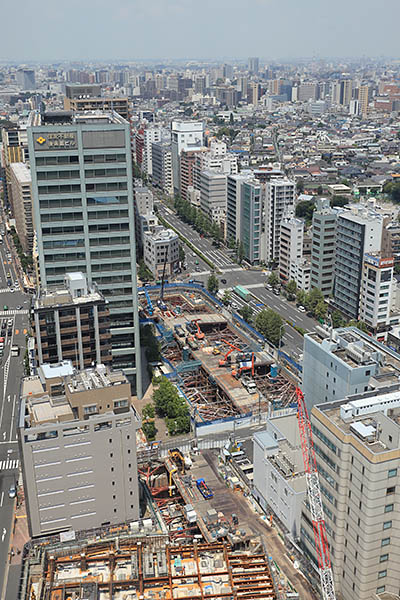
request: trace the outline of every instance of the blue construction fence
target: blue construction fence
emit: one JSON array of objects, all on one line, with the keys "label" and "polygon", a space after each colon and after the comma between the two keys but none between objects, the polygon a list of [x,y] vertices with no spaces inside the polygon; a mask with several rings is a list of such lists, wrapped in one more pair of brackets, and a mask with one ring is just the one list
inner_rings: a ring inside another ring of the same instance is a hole
[{"label": "blue construction fence", "polygon": [[294,368],[300,373],[302,373],[302,366],[298,363],[294,361],[291,357],[284,352],[280,350],[278,352],[278,356],[281,358]]}]

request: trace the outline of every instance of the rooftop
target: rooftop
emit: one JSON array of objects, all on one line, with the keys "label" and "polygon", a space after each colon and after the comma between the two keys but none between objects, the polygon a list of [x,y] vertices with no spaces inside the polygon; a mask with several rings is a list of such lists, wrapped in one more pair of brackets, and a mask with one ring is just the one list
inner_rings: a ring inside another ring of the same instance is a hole
[{"label": "rooftop", "polygon": [[16,177],[21,184],[30,184],[31,182],[31,173],[29,168],[25,163],[19,162],[15,162],[17,163],[11,163],[11,168]]},{"label": "rooftop", "polygon": [[44,114],[37,111],[32,111],[29,116],[28,123],[28,127],[59,126],[69,125],[100,124],[125,124],[128,122],[115,111],[108,112],[99,110],[93,111],[77,112],[61,110],[55,111],[46,111]]}]

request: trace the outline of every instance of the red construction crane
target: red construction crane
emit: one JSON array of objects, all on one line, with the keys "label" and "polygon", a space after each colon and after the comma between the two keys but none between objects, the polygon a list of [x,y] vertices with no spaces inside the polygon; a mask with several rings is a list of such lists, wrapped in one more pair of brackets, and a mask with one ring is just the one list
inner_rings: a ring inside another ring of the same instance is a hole
[{"label": "red construction crane", "polygon": [[191,322],[197,329],[196,338],[200,340],[203,339],[204,339],[205,336],[203,332],[202,332],[198,322],[201,319],[196,319],[191,321]]},{"label": "red construction crane", "polygon": [[318,473],[311,426],[306,405],[304,399],[304,395],[300,389],[296,387],[296,391],[298,410],[298,420],[306,479],[308,496],[313,525],[315,544],[321,581],[323,600],[336,600],[334,587],[329,548],[327,540],[321,492]]},{"label": "red construction crane", "polygon": [[239,352],[242,352],[242,350],[226,340],[222,339],[221,342],[222,342],[230,347],[230,350],[225,354],[223,358],[219,360],[219,366],[221,367],[226,366],[230,363],[230,359],[228,360],[229,355],[235,350]]},{"label": "red construction crane", "polygon": [[237,379],[239,379],[241,375],[244,371],[251,370],[252,377],[253,375],[254,377],[254,372],[255,354],[253,353],[252,352],[251,363],[252,364],[241,367],[240,367],[236,370],[237,369],[232,370],[232,376],[233,376]]}]

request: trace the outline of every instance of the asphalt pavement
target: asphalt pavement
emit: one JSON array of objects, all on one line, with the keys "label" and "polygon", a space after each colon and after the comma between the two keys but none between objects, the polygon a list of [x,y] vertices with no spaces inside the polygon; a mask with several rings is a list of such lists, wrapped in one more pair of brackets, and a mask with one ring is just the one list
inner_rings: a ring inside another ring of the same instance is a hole
[{"label": "asphalt pavement", "polygon": [[[284,336],[281,342],[281,349],[298,360],[303,351],[303,336],[295,330],[295,326],[307,331],[313,331],[318,324],[315,320],[299,310],[294,302],[290,302],[284,297],[266,289],[265,285],[268,275],[267,271],[259,269],[246,269],[233,262],[227,253],[225,248],[215,248],[210,239],[202,237],[189,225],[183,222],[172,210],[161,203],[157,203],[157,208],[164,219],[176,228],[180,232],[205,256],[214,263],[219,272],[218,277],[221,290],[231,289],[238,285],[246,287],[254,297],[249,303],[244,301],[235,295],[234,301],[240,309],[245,304],[250,306],[255,314],[266,308],[271,308],[280,314],[286,323]],[[201,259],[190,248],[184,247],[187,259],[187,268],[179,278],[184,280],[189,277],[206,283],[211,271],[210,266]]]},{"label": "asphalt pavement", "polygon": [[[8,247],[5,240],[0,246],[0,324],[7,324],[6,328],[1,335],[4,340],[4,348],[3,355],[0,359],[0,505],[0,597],[7,578],[8,555],[10,544],[10,536],[13,526],[13,518],[15,499],[9,497],[10,487],[16,484],[19,478],[19,458],[16,428],[19,411],[20,385],[24,372],[24,357],[26,346],[26,335],[28,327],[28,314],[30,306],[30,297],[19,289],[11,292],[18,280],[16,269],[13,263],[13,259],[7,257]],[[6,600],[14,600],[17,596],[15,586],[18,581],[18,576],[13,576],[13,587],[7,590]],[[12,345],[18,345],[20,350],[19,356],[11,357],[11,349]],[[12,286],[7,286],[7,272],[11,275]],[[16,309],[20,304],[23,309]]]}]

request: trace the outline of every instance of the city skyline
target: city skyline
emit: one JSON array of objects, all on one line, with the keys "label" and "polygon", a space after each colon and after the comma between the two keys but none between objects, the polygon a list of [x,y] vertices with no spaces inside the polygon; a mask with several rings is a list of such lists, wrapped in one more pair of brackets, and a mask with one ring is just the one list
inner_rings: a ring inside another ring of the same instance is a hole
[{"label": "city skyline", "polygon": [[168,3],[156,0],[150,3],[143,0],[115,0],[111,14],[109,5],[102,0],[89,0],[83,5],[75,0],[68,4],[68,10],[63,13],[60,6],[43,0],[40,12],[28,2],[22,2],[18,51],[15,47],[12,29],[5,29],[0,54],[1,61],[43,61],[54,55],[59,60],[146,60],[161,58],[165,60],[193,57],[211,58],[233,56],[258,56],[268,59],[304,57],[398,56],[396,27],[400,13],[400,5],[394,0],[385,0],[384,5],[367,0],[362,3],[358,0],[350,4],[338,0],[333,7],[311,0],[305,6],[291,0],[279,4],[271,0],[251,0],[243,11],[243,4],[236,0],[222,0],[217,4],[205,0],[200,6],[192,0],[173,0]]}]

